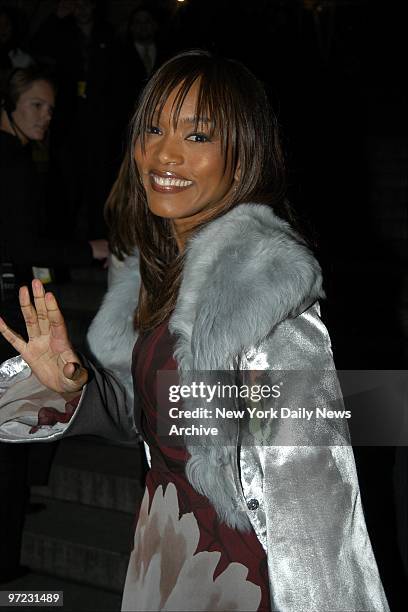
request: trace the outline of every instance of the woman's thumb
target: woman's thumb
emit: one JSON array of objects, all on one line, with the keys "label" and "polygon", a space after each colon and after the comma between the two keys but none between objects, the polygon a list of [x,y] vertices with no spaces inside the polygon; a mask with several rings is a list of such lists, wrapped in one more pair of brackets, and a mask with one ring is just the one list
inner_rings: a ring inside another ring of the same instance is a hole
[{"label": "woman's thumb", "polygon": [[74,382],[78,384],[78,386],[83,386],[87,382],[88,376],[87,370],[80,365],[79,363],[75,362],[69,362],[64,365],[63,372],[64,376]]}]

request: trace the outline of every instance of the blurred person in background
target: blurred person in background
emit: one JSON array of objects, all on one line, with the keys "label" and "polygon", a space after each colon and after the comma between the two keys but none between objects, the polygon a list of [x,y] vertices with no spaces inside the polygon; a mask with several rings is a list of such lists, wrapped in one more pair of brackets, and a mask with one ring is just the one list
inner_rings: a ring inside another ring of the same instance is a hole
[{"label": "blurred person in background", "polygon": [[161,20],[163,16],[158,12],[154,11],[149,3],[142,2],[130,12],[126,26],[126,30],[119,41],[120,57],[118,64],[118,80],[121,93],[120,100],[121,105],[118,114],[120,121],[119,129],[122,136],[122,142],[125,143],[127,139],[128,124],[133,115],[139,97],[150,76],[163,62],[166,58],[173,54],[174,49],[164,32]]},{"label": "blurred person in background", "polygon": [[[18,330],[22,331],[18,313],[18,301],[15,288],[22,282],[26,282],[33,277],[33,266],[78,265],[90,265],[94,259],[105,259],[108,254],[107,242],[103,240],[82,243],[55,238],[44,238],[41,215],[42,211],[41,191],[39,179],[31,153],[31,143],[43,141],[50,125],[55,103],[55,91],[54,84],[45,73],[34,67],[13,71],[8,80],[1,107],[0,124],[0,200],[1,204],[0,227],[0,300],[2,311],[6,312]],[[23,574],[26,570],[20,566],[21,536],[29,493],[27,480],[28,460],[28,450],[26,445],[0,445],[0,539],[1,543],[0,566],[0,582],[7,582]],[[0,342],[0,362],[10,357],[15,353],[8,344]],[[59,223],[66,214],[57,201]],[[53,449],[37,449],[36,454],[42,455],[41,451],[47,451],[48,463]]]},{"label": "blurred person in background", "polygon": [[118,63],[118,48],[114,38],[112,26],[104,19],[104,2],[88,0],[61,0],[55,4],[55,10],[41,25],[33,37],[31,45],[37,59],[53,68],[58,90],[58,103],[54,118],[51,145],[55,181],[54,190],[63,201],[67,213],[66,234],[89,239],[97,235],[106,235],[106,230],[103,220],[103,207],[115,178],[121,161],[119,124],[123,123],[120,114],[120,83],[116,75]]},{"label": "blurred person in background", "polygon": [[26,51],[21,41],[18,25],[18,17],[14,10],[4,7],[0,7],[0,92],[3,91],[10,70],[16,68],[25,68],[35,63],[34,60]]},{"label": "blurred person in background", "polygon": [[[159,25],[151,10],[143,5],[141,5],[130,14],[127,27],[127,38],[126,42],[127,50],[127,63],[134,73],[135,77],[140,79],[144,84],[152,72],[156,65],[158,60],[158,47],[156,39],[159,27]],[[140,82],[138,92],[140,92],[141,86]]]},{"label": "blurred person in background", "polygon": [[[61,240],[60,236],[44,237],[42,192],[31,153],[31,142],[43,141],[49,128],[55,105],[55,86],[47,75],[39,69],[32,67],[25,69],[18,69],[11,73],[2,102],[0,120],[0,182],[2,211],[0,225],[1,251],[1,263],[11,265],[17,284],[32,279],[32,266],[40,266],[51,267],[56,265],[81,266],[91,265],[94,259],[104,260],[108,254],[107,242],[103,240],[95,240],[88,243],[70,240]],[[66,219],[66,211],[58,205],[60,222],[62,215]]]},{"label": "blurred person in background", "polygon": [[0,68],[25,68],[35,63],[30,54],[26,52],[22,43],[19,33],[17,14],[9,8],[4,7],[0,7]]}]

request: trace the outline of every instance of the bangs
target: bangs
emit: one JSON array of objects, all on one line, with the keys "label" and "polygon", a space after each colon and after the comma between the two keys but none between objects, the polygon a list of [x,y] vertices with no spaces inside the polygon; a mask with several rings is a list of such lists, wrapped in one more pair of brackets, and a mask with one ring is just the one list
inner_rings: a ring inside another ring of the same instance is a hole
[{"label": "bangs", "polygon": [[230,85],[220,69],[212,62],[197,62],[197,56],[194,62],[180,62],[180,67],[173,61],[170,68],[165,64],[151,80],[145,90],[135,118],[133,140],[140,139],[142,148],[145,148],[145,138],[148,128],[160,119],[163,108],[172,92],[178,90],[171,109],[173,128],[177,128],[181,110],[187,95],[194,84],[198,83],[198,92],[194,117],[194,129],[204,126],[209,129],[212,136],[215,134],[220,137],[222,151],[227,164],[227,152],[231,149],[231,161],[236,164],[237,154],[237,123],[234,111],[236,107]]},{"label": "bangs", "polygon": [[[146,153],[146,136],[152,126],[156,125],[169,98],[174,97],[170,114],[172,125],[175,129],[184,118],[181,112],[186,99],[192,87],[197,91],[194,117],[190,118],[195,131],[199,132],[201,126],[219,140],[224,161],[224,173],[231,172],[231,177],[239,169],[237,189],[234,193],[234,204],[239,201],[269,200],[276,203],[284,200],[286,187],[284,158],[279,140],[279,131],[277,121],[270,107],[264,87],[248,69],[239,62],[215,56],[204,50],[192,50],[178,55],[170,59],[160,67],[147,84],[141,96],[132,121],[130,146],[132,150],[129,158],[133,159],[136,142],[140,144],[142,151]],[[131,173],[135,189],[143,193],[136,165],[132,164]]]}]

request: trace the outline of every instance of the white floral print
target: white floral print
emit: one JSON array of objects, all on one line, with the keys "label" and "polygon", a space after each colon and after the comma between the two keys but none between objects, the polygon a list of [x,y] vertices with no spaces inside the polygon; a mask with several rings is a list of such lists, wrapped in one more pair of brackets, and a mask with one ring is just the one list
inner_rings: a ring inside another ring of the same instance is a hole
[{"label": "white floral print", "polygon": [[254,611],[258,609],[261,598],[261,588],[246,580],[249,571],[242,563],[233,562],[214,580],[213,575],[221,555],[219,552],[200,552],[195,554],[199,540],[199,527],[192,511],[179,518],[179,507],[176,488],[173,483],[168,483],[164,493],[161,485],[156,488],[149,513],[149,495],[147,487],[142,503],[134,539],[134,549],[131,554],[126,580],[122,604],[122,611],[212,611],[216,612],[237,611]]}]

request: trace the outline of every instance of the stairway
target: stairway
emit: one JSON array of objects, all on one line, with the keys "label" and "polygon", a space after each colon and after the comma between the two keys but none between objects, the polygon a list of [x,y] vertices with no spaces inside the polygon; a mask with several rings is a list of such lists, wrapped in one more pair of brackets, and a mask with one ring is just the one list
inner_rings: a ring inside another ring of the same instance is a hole
[{"label": "stairway", "polygon": [[26,517],[22,549],[22,564],[28,566],[32,573],[12,583],[12,588],[39,590],[43,588],[64,591],[64,610],[119,610],[129,555],[132,545],[135,512],[143,490],[141,482],[142,462],[139,448],[120,447],[93,437],[85,436],[63,440],[59,443],[53,463],[48,485],[44,487],[32,487],[32,502],[45,504],[45,509]]},{"label": "stairway", "polygon": [[[7,584],[2,584],[0,590],[42,590],[64,591],[64,611],[82,612],[86,610],[111,611],[120,610],[121,598],[130,550],[133,544],[135,513],[142,494],[143,461],[140,447],[120,446],[92,436],[62,439],[57,445],[47,486],[31,487],[31,502],[46,505],[43,510],[26,516],[22,547],[21,563],[30,569],[28,574]],[[72,271],[70,282],[52,287],[64,313],[70,337],[75,347],[86,352],[85,339],[86,331],[106,290],[106,271],[93,268]]]}]

